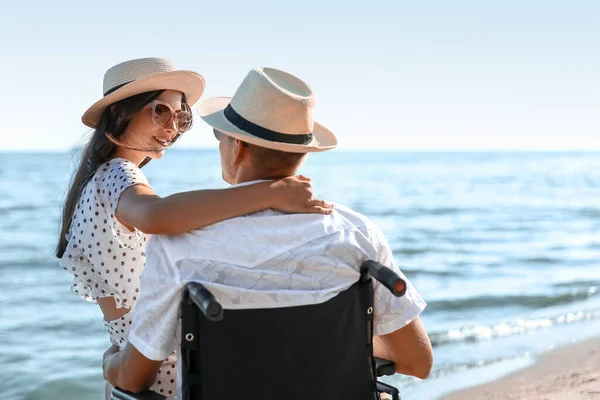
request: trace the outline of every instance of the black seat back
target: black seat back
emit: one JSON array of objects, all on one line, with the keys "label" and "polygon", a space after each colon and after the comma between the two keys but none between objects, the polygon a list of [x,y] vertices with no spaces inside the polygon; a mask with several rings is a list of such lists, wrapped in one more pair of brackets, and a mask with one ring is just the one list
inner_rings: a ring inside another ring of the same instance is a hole
[{"label": "black seat back", "polygon": [[[372,314],[372,282],[363,283],[359,281],[337,296],[322,304],[268,309],[224,310],[224,319],[218,322],[210,321],[188,297],[182,306],[182,360],[184,368],[184,399],[207,400],[227,398],[242,399],[330,400],[335,399],[358,400],[375,399],[375,382],[371,356],[369,320]],[[190,338],[189,332],[198,332],[198,337]]]}]

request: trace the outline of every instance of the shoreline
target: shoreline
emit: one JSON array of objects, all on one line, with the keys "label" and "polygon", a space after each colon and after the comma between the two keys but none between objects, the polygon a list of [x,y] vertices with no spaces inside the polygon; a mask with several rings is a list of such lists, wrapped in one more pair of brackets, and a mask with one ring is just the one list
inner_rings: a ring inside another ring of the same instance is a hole
[{"label": "shoreline", "polygon": [[512,373],[495,381],[485,384],[459,390],[442,397],[443,400],[499,400],[503,399],[544,400],[575,400],[600,399],[600,337],[596,336],[594,338],[562,346],[540,355],[534,365]]}]

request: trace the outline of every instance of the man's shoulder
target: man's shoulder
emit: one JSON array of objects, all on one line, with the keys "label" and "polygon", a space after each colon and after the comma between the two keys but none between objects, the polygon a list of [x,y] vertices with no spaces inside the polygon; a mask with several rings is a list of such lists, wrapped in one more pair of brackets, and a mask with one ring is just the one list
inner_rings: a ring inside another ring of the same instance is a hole
[{"label": "man's shoulder", "polygon": [[[313,214],[284,214],[270,210],[265,212],[231,219],[212,225],[206,228],[179,235],[153,235],[148,245],[148,254],[154,257],[158,254],[173,262],[183,259],[189,259],[192,254],[196,260],[209,260],[234,263],[239,265],[256,264],[290,250],[326,237],[338,237],[341,241],[351,240],[345,235],[339,235],[344,231],[354,231],[362,237],[361,242],[364,247],[377,246],[384,240],[380,229],[366,216],[344,205],[335,204],[335,210],[331,215]],[[247,246],[251,237],[253,246]]]},{"label": "man's shoulder", "polygon": [[379,250],[383,247],[389,247],[388,242],[382,230],[368,217],[346,206],[335,204],[336,213],[340,215],[340,217],[346,219],[350,224],[354,225],[374,248]]},{"label": "man's shoulder", "polygon": [[340,204],[334,203],[335,211],[334,216],[336,213],[339,218],[342,218],[352,225],[360,230],[366,230],[372,232],[379,232],[379,229],[373,221],[363,214],[356,211],[346,206]]}]

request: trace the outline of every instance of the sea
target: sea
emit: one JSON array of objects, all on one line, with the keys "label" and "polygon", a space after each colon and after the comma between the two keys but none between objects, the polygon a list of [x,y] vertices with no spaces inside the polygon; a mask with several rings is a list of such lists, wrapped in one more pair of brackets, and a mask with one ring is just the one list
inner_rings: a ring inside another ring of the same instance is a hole
[{"label": "sea", "polygon": [[[429,304],[421,316],[434,347],[435,363],[430,377],[424,380],[398,375],[384,379],[399,388],[403,400],[434,400],[453,390],[490,381],[535,362],[536,357],[552,348],[600,334],[600,153],[586,152],[367,152],[335,151],[310,155],[301,172],[311,177],[318,197],[346,205],[370,217],[385,233],[399,266]],[[0,399],[103,399],[104,388],[100,361],[109,344],[98,306],[84,301],[69,291],[71,276],[59,267],[54,252],[59,232],[59,216],[69,180],[77,161],[78,152],[32,153],[0,152]],[[163,196],[186,190],[224,187],[217,150],[169,150],[163,158],[143,168],[156,193]]]}]

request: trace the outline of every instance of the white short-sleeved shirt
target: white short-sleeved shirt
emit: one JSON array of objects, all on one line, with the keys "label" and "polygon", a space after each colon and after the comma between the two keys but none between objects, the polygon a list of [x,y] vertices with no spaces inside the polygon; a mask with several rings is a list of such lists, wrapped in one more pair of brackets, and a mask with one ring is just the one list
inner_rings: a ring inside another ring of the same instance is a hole
[{"label": "white short-sleeved shirt", "polygon": [[[136,165],[125,159],[115,158],[101,165],[95,174],[83,189],[76,207],[67,236],[68,246],[59,263],[64,269],[73,274],[72,291],[88,301],[96,303],[98,297],[113,297],[118,308],[134,308],[140,294],[140,275],[143,269],[146,257],[145,251],[149,236],[138,230],[130,231],[115,218],[115,213],[121,193],[130,186],[139,184],[150,186],[143,172]],[[171,353],[164,357],[165,361],[152,390],[167,395],[176,391],[176,356]],[[122,348],[126,345],[133,314],[131,311],[118,320],[104,322],[112,343]]]},{"label": "white short-sleeved shirt", "polygon": [[[141,296],[137,304],[128,340],[149,359],[160,360],[179,347],[179,305],[182,299],[185,284],[192,281],[202,283],[226,309],[273,308],[317,304],[327,301],[348,288],[358,280],[360,263],[369,259],[374,259],[394,269],[401,277],[406,278],[398,268],[385,238],[379,229],[366,217],[342,206],[337,206],[333,215],[307,214],[285,214],[270,210],[227,220],[201,230],[178,236],[154,235],[150,241],[146,266],[141,278]],[[374,335],[381,335],[393,332],[407,325],[422,312],[426,305],[412,284],[407,280],[407,292],[402,298],[395,297],[381,284],[374,282],[375,303]]]}]

